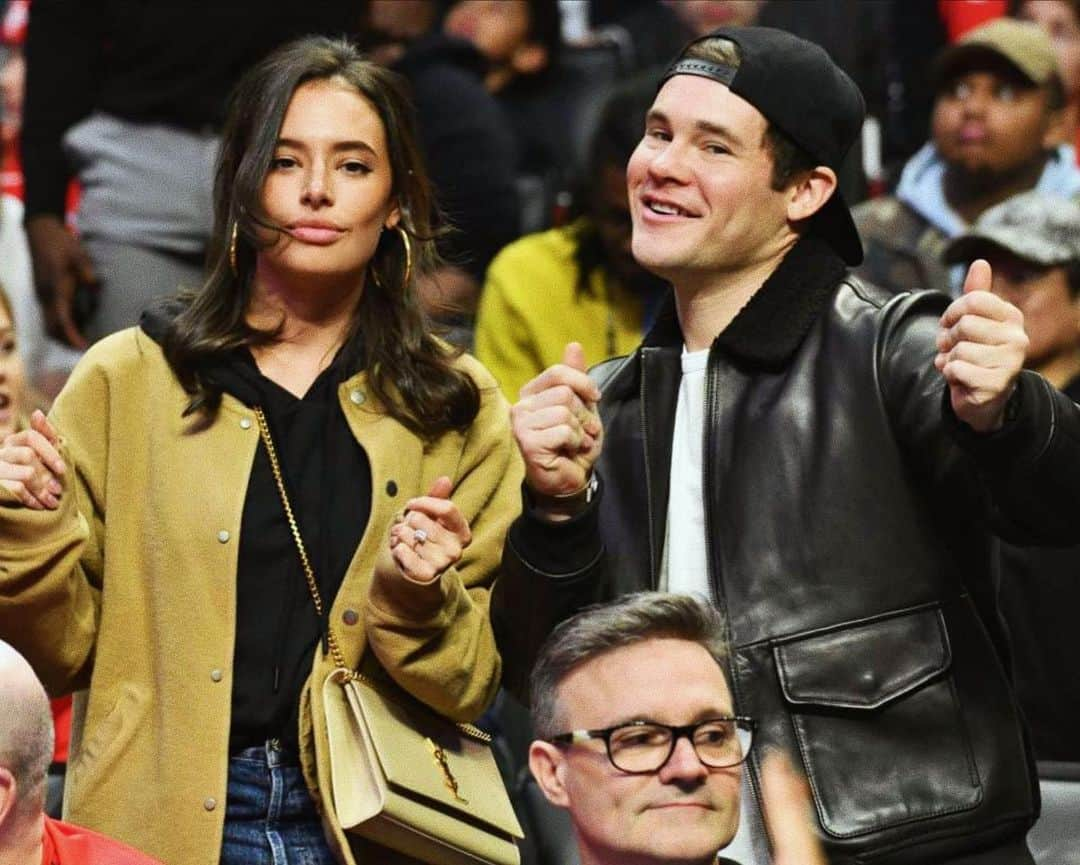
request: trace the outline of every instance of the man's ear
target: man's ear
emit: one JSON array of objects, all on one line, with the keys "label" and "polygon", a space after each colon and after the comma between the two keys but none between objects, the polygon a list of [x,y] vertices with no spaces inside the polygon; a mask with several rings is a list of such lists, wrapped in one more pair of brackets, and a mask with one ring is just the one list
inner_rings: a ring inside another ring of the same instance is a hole
[{"label": "man's ear", "polygon": [[541,71],[548,65],[548,51],[542,44],[535,42],[526,42],[516,48],[510,58],[510,65],[518,75],[531,75]]},{"label": "man's ear", "polygon": [[789,222],[799,222],[812,216],[820,210],[835,192],[838,182],[836,174],[830,167],[818,166],[803,174],[789,188],[787,216]]},{"label": "man's ear", "polygon": [[570,803],[565,784],[565,757],[562,751],[553,744],[539,740],[534,740],[529,747],[529,768],[539,787],[549,802],[557,807],[568,808]]},{"label": "man's ear", "polygon": [[16,780],[12,772],[5,767],[0,766],[0,831],[10,825],[14,816],[19,792]]}]

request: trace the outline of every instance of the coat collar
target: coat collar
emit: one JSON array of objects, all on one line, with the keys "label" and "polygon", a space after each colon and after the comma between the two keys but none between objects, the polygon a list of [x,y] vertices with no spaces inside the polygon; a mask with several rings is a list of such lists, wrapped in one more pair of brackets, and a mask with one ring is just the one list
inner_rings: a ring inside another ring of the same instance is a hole
[{"label": "coat collar", "polygon": [[[247,346],[223,351],[203,361],[199,373],[211,387],[234,397],[247,407],[266,404],[274,386],[261,375]],[[351,395],[366,379],[364,367],[364,345],[362,333],[357,331],[338,350],[330,366],[319,375],[313,387],[331,383],[341,392],[346,388]],[[148,307],[140,316],[139,326],[146,335],[163,348],[174,322],[187,308],[188,300],[172,297]],[[367,399],[366,395],[359,401],[354,397],[351,401],[358,406]]]},{"label": "coat collar", "polygon": [[[847,269],[842,259],[823,241],[811,234],[800,240],[731,322],[714,340],[713,348],[741,367],[775,370],[783,368],[794,354],[839,282],[847,275]],[[656,323],[644,340],[643,347],[681,347],[683,339],[676,314],[673,294],[669,294],[657,318]]]}]

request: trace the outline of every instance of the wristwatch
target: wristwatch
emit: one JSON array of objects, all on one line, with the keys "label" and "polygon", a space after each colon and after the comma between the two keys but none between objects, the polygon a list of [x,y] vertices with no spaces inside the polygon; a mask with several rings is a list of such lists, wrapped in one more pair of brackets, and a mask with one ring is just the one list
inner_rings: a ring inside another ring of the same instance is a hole
[{"label": "wristwatch", "polygon": [[589,478],[582,487],[571,493],[559,495],[550,495],[539,493],[525,485],[531,507],[560,512],[567,515],[571,515],[592,502],[599,488],[599,478],[596,472],[590,472]]}]

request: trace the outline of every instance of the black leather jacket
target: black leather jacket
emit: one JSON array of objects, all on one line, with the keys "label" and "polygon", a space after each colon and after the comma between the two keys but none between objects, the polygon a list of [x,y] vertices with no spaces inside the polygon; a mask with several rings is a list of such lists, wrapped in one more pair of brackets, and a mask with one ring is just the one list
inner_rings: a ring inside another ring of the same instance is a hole
[{"label": "black leather jacket", "polygon": [[[1024,373],[1001,432],[979,437],[953,418],[943,380],[933,366],[937,321],[950,299],[935,292],[894,296],[849,277],[838,258],[817,243],[803,240],[709,350],[706,400],[705,480],[708,560],[714,600],[727,614],[732,650],[729,673],[737,710],[759,721],[759,741],[796,755],[810,783],[820,827],[832,863],[942,863],[1031,862],[1022,839],[1038,810],[1037,784],[1007,674],[1006,649],[990,586],[995,532],[1018,542],[1075,542],[1080,528],[1080,409],[1035,374]],[[492,608],[508,686],[522,692],[531,660],[553,624],[590,602],[656,586],[665,533],[672,433],[680,376],[681,335],[672,313],[661,320],[634,355],[600,368],[605,445],[596,469],[603,483],[598,501],[572,522],[549,527],[526,512],[510,533]],[[757,792],[762,751],[756,744],[748,769]]]}]

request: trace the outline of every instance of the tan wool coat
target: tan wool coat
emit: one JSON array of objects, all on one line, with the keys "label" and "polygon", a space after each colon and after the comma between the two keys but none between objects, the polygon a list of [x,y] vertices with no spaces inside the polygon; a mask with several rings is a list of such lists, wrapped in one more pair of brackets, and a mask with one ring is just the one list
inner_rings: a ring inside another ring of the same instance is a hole
[{"label": "tan wool coat", "polygon": [[[31,511],[0,487],[0,636],[25,654],[53,695],[88,689],[76,706],[64,817],[139,848],[169,865],[213,865],[219,858],[225,812],[235,619],[238,537],[246,489],[260,436],[250,410],[227,394],[213,423],[181,417],[187,399],[155,342],[139,329],[128,329],[95,344],[80,363],[52,410],[67,467],[61,504],[57,511]],[[408,691],[452,719],[472,720],[486,708],[498,687],[500,664],[488,617],[489,590],[499,563],[505,534],[520,507],[521,463],[511,436],[507,406],[490,375],[471,357],[456,361],[481,387],[482,408],[470,428],[426,443],[383,411],[360,373],[340,385],[339,396],[349,426],[371,461],[371,517],[329,615],[348,663],[378,672],[379,665]],[[454,481],[452,499],[470,524],[473,536],[460,561],[429,588],[406,584],[388,563],[388,531],[395,514],[445,473]],[[307,778],[327,816],[333,846],[348,847],[333,815],[324,722],[318,693],[333,664],[318,652],[301,703],[301,757]]]}]

